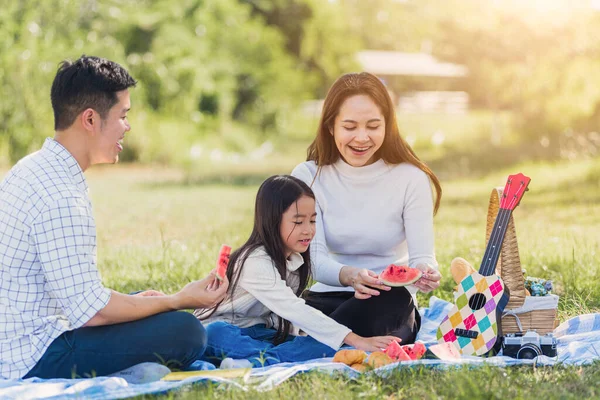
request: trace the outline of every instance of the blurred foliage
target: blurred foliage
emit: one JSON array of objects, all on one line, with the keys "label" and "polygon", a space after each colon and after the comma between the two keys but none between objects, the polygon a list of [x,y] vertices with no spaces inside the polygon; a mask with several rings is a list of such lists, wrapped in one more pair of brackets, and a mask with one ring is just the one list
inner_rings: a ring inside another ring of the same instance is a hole
[{"label": "blurred foliage", "polygon": [[534,0],[530,1],[510,0],[450,0],[443,2],[432,0],[373,0],[368,2],[359,0],[339,0],[350,13],[348,21],[368,49],[393,50],[408,52],[430,52],[442,60],[465,65],[469,71],[467,78],[450,80],[408,77],[393,80],[394,86],[414,90],[463,90],[469,93],[472,108],[491,110],[501,116],[510,111],[515,130],[521,137],[521,148],[538,155],[573,158],[583,154],[596,156],[600,148],[600,136],[597,132],[600,121],[600,76],[596,73],[600,66],[600,12],[596,2],[588,0]]},{"label": "blurred foliage", "polygon": [[364,49],[431,52],[440,59],[468,66],[469,77],[454,80],[413,77],[385,78],[402,90],[466,90],[470,95],[472,108],[491,110],[498,115],[511,114],[512,130],[529,146],[535,146],[543,152],[573,157],[584,151],[595,156],[600,145],[600,135],[594,132],[600,122],[600,41],[600,14],[588,0],[554,0],[525,2],[514,0],[417,0],[185,0],[174,2],[163,0],[3,0],[0,13],[0,133],[0,156],[13,162],[40,146],[44,137],[52,135],[52,114],[48,92],[59,61],[85,54],[104,56],[126,66],[140,83],[133,94],[132,131],[121,159],[166,163],[186,163],[196,156],[221,146],[242,154],[268,140],[276,142],[282,137],[309,139],[314,131],[315,122],[299,114],[299,106],[304,100],[322,98],[331,82],[342,73],[359,70],[354,57],[357,50]]},{"label": "blurred foliage", "polygon": [[489,109],[512,111],[516,126],[526,145],[533,144],[546,148],[549,153],[571,157],[579,151],[593,147],[594,156],[600,143],[595,132],[600,122],[600,76],[597,72],[600,65],[600,12],[591,7],[592,2],[555,0],[545,2],[509,0],[502,1],[452,0],[446,5],[454,11],[439,20],[439,44],[438,55],[446,59],[466,65],[470,73],[464,85],[471,96],[472,105]]},{"label": "blurred foliage", "polygon": [[[86,1],[70,0],[7,0],[0,15],[0,98],[0,141],[13,162],[40,145],[44,137],[52,134],[52,112],[48,99],[50,86],[59,61],[67,58],[74,59],[83,54],[99,55],[123,64],[139,82],[134,97],[134,129],[144,134],[133,135],[124,157],[131,159],[155,159],[165,161],[207,134],[227,135],[230,130],[251,132],[260,138],[282,129],[285,116],[303,100],[314,97],[319,90],[352,64],[355,46],[340,46],[338,42],[350,34],[332,5],[322,4],[316,0],[247,1],[227,0],[187,0],[176,2],[161,0]],[[168,148],[168,152],[160,151],[162,145]],[[166,144],[168,140],[182,145]],[[168,133],[158,131],[169,128]]]}]

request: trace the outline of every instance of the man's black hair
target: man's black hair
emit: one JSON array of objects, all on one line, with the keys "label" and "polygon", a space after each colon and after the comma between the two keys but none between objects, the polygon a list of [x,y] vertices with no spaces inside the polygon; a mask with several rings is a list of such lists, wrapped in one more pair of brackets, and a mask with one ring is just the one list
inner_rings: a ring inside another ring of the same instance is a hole
[{"label": "man's black hair", "polygon": [[51,101],[54,113],[55,129],[57,131],[66,129],[72,125],[78,115],[87,108],[91,108],[100,114],[101,118],[106,118],[109,110],[118,102],[117,93],[133,86],[137,83],[123,67],[116,63],[103,58],[82,55],[79,59],[73,62],[69,61],[61,62],[51,88]]}]

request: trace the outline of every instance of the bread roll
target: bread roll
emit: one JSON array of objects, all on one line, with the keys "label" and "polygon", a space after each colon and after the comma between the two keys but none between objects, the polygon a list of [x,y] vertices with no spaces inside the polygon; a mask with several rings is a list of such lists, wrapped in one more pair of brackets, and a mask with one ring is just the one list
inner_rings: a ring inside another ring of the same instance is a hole
[{"label": "bread roll", "polygon": [[364,351],[360,350],[340,350],[334,355],[333,362],[340,362],[350,366],[354,364],[361,364],[367,359],[367,355]]}]

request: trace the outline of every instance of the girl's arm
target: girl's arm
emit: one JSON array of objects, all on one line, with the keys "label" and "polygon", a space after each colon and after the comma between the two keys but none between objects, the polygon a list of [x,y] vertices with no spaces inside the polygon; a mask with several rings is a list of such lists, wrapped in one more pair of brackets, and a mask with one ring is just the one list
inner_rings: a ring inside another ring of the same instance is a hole
[{"label": "girl's arm", "polygon": [[389,336],[370,338],[366,339],[352,333],[350,329],[338,323],[318,310],[305,304],[304,300],[298,297],[280,276],[273,266],[271,259],[266,256],[250,256],[246,261],[242,270],[239,285],[275,314],[289,321],[315,339],[334,349],[338,349],[342,344],[346,343],[358,348],[369,351],[379,350],[386,347],[391,341],[399,339]]},{"label": "girl's arm", "polygon": [[321,312],[305,304],[304,300],[298,297],[280,276],[274,267],[271,259],[265,254],[263,255],[252,255],[247,258],[242,269],[239,281],[239,285],[274,313],[287,320],[317,340],[335,349],[340,347],[351,330],[326,316]]}]

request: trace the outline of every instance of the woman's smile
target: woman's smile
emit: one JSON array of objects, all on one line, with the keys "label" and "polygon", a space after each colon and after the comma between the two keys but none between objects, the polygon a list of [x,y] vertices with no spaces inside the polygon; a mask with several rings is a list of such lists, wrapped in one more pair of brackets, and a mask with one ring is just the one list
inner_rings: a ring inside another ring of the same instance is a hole
[{"label": "woman's smile", "polygon": [[358,156],[366,155],[373,146],[354,146],[348,145],[348,146],[354,155]]}]

